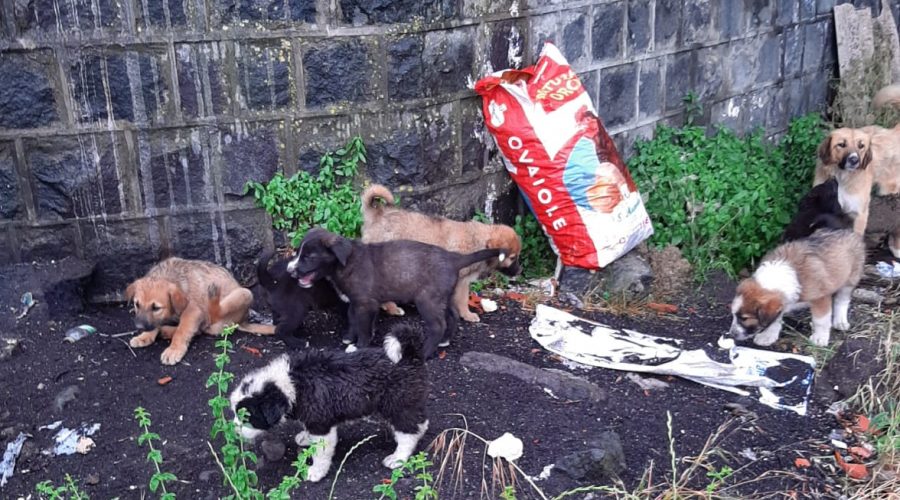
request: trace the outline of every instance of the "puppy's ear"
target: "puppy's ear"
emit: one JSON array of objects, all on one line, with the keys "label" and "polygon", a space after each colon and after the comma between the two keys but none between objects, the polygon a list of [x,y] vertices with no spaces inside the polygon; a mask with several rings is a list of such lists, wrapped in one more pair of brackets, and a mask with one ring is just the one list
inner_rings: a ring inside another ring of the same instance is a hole
[{"label": "puppy's ear", "polygon": [[817,154],[820,160],[825,164],[829,164],[833,163],[831,156],[831,142],[832,138],[831,135],[828,135],[819,146],[817,150]]},{"label": "puppy's ear", "polygon": [[783,311],[781,301],[775,297],[762,301],[757,308],[757,315],[760,325],[770,325],[780,316]]},{"label": "puppy's ear", "polygon": [[336,236],[327,242],[329,250],[334,254],[342,266],[345,266],[352,252],[352,245],[351,241],[345,238],[335,235]]},{"label": "puppy's ear", "polygon": [[135,294],[136,292],[137,285],[137,281],[136,281],[134,282],[133,282],[126,288],[125,293],[125,297],[127,302],[132,302]]},{"label": "puppy's ear", "polygon": [[174,313],[182,313],[188,304],[188,300],[186,296],[178,286],[173,283],[170,283],[168,293],[170,304],[170,310]]},{"label": "puppy's ear", "polygon": [[871,144],[866,150],[866,152],[862,159],[860,166],[860,169],[866,169],[871,161],[872,161],[873,154],[872,153],[872,149]]}]

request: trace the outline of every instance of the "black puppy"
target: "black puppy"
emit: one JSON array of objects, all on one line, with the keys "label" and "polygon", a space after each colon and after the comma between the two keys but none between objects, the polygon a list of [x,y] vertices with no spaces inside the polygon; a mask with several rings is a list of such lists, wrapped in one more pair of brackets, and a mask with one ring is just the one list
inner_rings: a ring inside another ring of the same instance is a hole
[{"label": "black puppy", "polygon": [[396,468],[410,457],[428,426],[425,407],[428,391],[427,373],[421,351],[421,336],[409,326],[399,324],[385,337],[383,349],[361,349],[352,353],[337,351],[304,351],[293,356],[283,355],[264,367],[245,376],[230,396],[231,409],[236,412],[246,408],[250,418],[238,428],[244,437],[252,439],[287,419],[300,421],[306,429],[295,437],[299,447],[324,442],[324,446],[318,450],[308,471],[307,479],[312,482],[320,481],[328,472],[337,443],[337,425],[371,415],[380,416],[390,424],[397,445],[396,450],[381,462],[387,467]]},{"label": "black puppy", "polygon": [[343,317],[346,313],[347,305],[339,297],[334,287],[326,281],[317,282],[312,288],[301,288],[287,271],[287,260],[280,259],[268,267],[275,253],[266,250],[260,258],[257,267],[258,282],[266,290],[267,300],[273,315],[273,321],[276,326],[275,335],[289,347],[295,349],[304,348],[306,343],[301,336],[301,326],[308,312],[313,309],[325,310],[337,308]]},{"label": "black puppy", "polygon": [[853,219],[843,211],[838,198],[838,183],[836,179],[832,178],[827,181],[812,188],[799,202],[797,213],[786,227],[782,237],[782,242],[792,241],[808,237],[813,234],[816,230],[824,228],[835,229],[842,229],[853,228]]},{"label": "black puppy", "polygon": [[466,255],[447,251],[437,246],[406,240],[399,240],[370,244],[344,238],[320,228],[314,228],[307,233],[295,255],[288,265],[288,270],[297,280],[301,287],[312,287],[315,282],[324,279],[331,281],[350,301],[348,317],[350,336],[355,339],[358,347],[366,347],[370,343],[373,321],[379,310],[380,304],[388,301],[414,303],[425,323],[426,338],[423,351],[426,359],[433,354],[438,346],[448,345],[457,328],[458,316],[451,302],[460,269],[477,262],[496,257],[502,262],[507,252],[499,249],[487,249]]}]

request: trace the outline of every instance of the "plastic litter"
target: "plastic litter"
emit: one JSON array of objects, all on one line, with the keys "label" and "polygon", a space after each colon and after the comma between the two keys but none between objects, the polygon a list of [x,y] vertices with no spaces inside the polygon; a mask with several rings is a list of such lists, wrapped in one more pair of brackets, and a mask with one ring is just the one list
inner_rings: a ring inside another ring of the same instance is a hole
[{"label": "plastic litter", "polygon": [[65,334],[65,341],[72,343],[94,334],[98,331],[93,326],[87,325],[82,325],[69,329]]},{"label": "plastic litter", "polygon": [[30,310],[36,303],[31,292],[25,292],[22,296],[20,301],[21,303],[20,311],[16,318],[17,320],[22,318],[27,315]]},{"label": "plastic litter", "polygon": [[52,449],[44,452],[45,454],[62,455],[71,455],[77,453],[85,454],[92,449],[95,443],[90,437],[98,431],[101,426],[98,422],[92,425],[83,424],[75,429],[71,429],[64,427],[60,428],[54,437],[54,445]]},{"label": "plastic litter", "polygon": [[876,270],[879,274],[881,276],[885,278],[900,278],[900,262],[894,260],[892,264],[881,261],[876,264]]},{"label": "plastic litter", "polygon": [[702,349],[684,350],[681,340],[647,335],[631,330],[614,328],[580,318],[566,312],[539,303],[536,308],[536,315],[529,328],[532,338],[549,351],[583,364],[617,370],[678,376],[704,385],[746,396],[756,393],[759,401],[768,406],[805,415],[815,369],[815,361],[811,357],[740,347],[731,348],[726,354],[711,346],[709,353]]},{"label": "plastic litter", "polygon": [[490,442],[487,449],[487,454],[494,458],[503,458],[509,461],[515,461],[523,455],[523,442],[518,438],[507,432],[498,438]]},{"label": "plastic litter", "polygon": [[17,459],[21,451],[25,440],[32,436],[21,431],[15,439],[8,443],[1,462],[0,463],[0,487],[4,487],[9,478],[13,475]]}]

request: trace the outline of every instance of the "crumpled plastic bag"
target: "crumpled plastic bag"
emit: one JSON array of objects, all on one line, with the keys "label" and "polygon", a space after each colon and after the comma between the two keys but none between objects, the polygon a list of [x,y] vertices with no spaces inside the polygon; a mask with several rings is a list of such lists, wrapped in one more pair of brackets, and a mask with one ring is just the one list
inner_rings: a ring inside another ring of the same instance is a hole
[{"label": "crumpled plastic bag", "polygon": [[647,335],[631,330],[614,328],[578,317],[555,308],[539,304],[529,329],[532,338],[549,351],[582,364],[617,370],[677,376],[708,386],[746,396],[754,393],[760,402],[773,408],[792,411],[805,416],[815,370],[815,360],[811,357],[736,346],[726,352],[711,347],[712,355],[703,349],[684,350],[681,340]]}]

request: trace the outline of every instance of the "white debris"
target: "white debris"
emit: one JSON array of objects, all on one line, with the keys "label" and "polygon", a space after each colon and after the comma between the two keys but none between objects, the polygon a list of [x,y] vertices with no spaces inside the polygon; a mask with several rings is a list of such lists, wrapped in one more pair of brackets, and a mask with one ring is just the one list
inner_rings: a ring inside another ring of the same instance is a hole
[{"label": "white debris", "polygon": [[0,463],[0,487],[4,486],[8,480],[13,475],[17,459],[22,449],[25,440],[31,436],[23,432],[20,432],[16,439],[8,443],[1,462]]},{"label": "white debris", "polygon": [[63,455],[70,455],[77,452],[83,454],[87,453],[95,444],[93,440],[87,437],[93,435],[100,429],[101,425],[98,423],[91,425],[83,424],[75,429],[70,429],[63,426],[54,437],[55,445],[52,450],[45,451],[44,454]]},{"label": "white debris", "polygon": [[739,452],[739,455],[751,461],[756,461],[758,458],[757,454],[753,450],[748,447]]},{"label": "white debris", "polygon": [[54,423],[42,426],[37,429],[39,430],[55,430],[62,424],[62,420],[59,420],[55,422]]},{"label": "white debris", "polygon": [[480,302],[481,307],[485,313],[489,313],[494,312],[498,309],[497,303],[493,300],[485,298],[482,298]]},{"label": "white debris", "polygon": [[633,373],[628,373],[625,377],[630,381],[634,383],[644,390],[659,390],[668,388],[669,384],[663,381],[653,378],[645,378]]},{"label": "white debris", "polygon": [[487,454],[494,458],[500,457],[512,462],[523,456],[523,442],[518,438],[507,432],[498,438],[490,442],[487,449]]},{"label": "white debris", "polygon": [[732,349],[736,344],[734,339],[723,336],[719,338],[717,343],[720,348],[728,350]]}]

